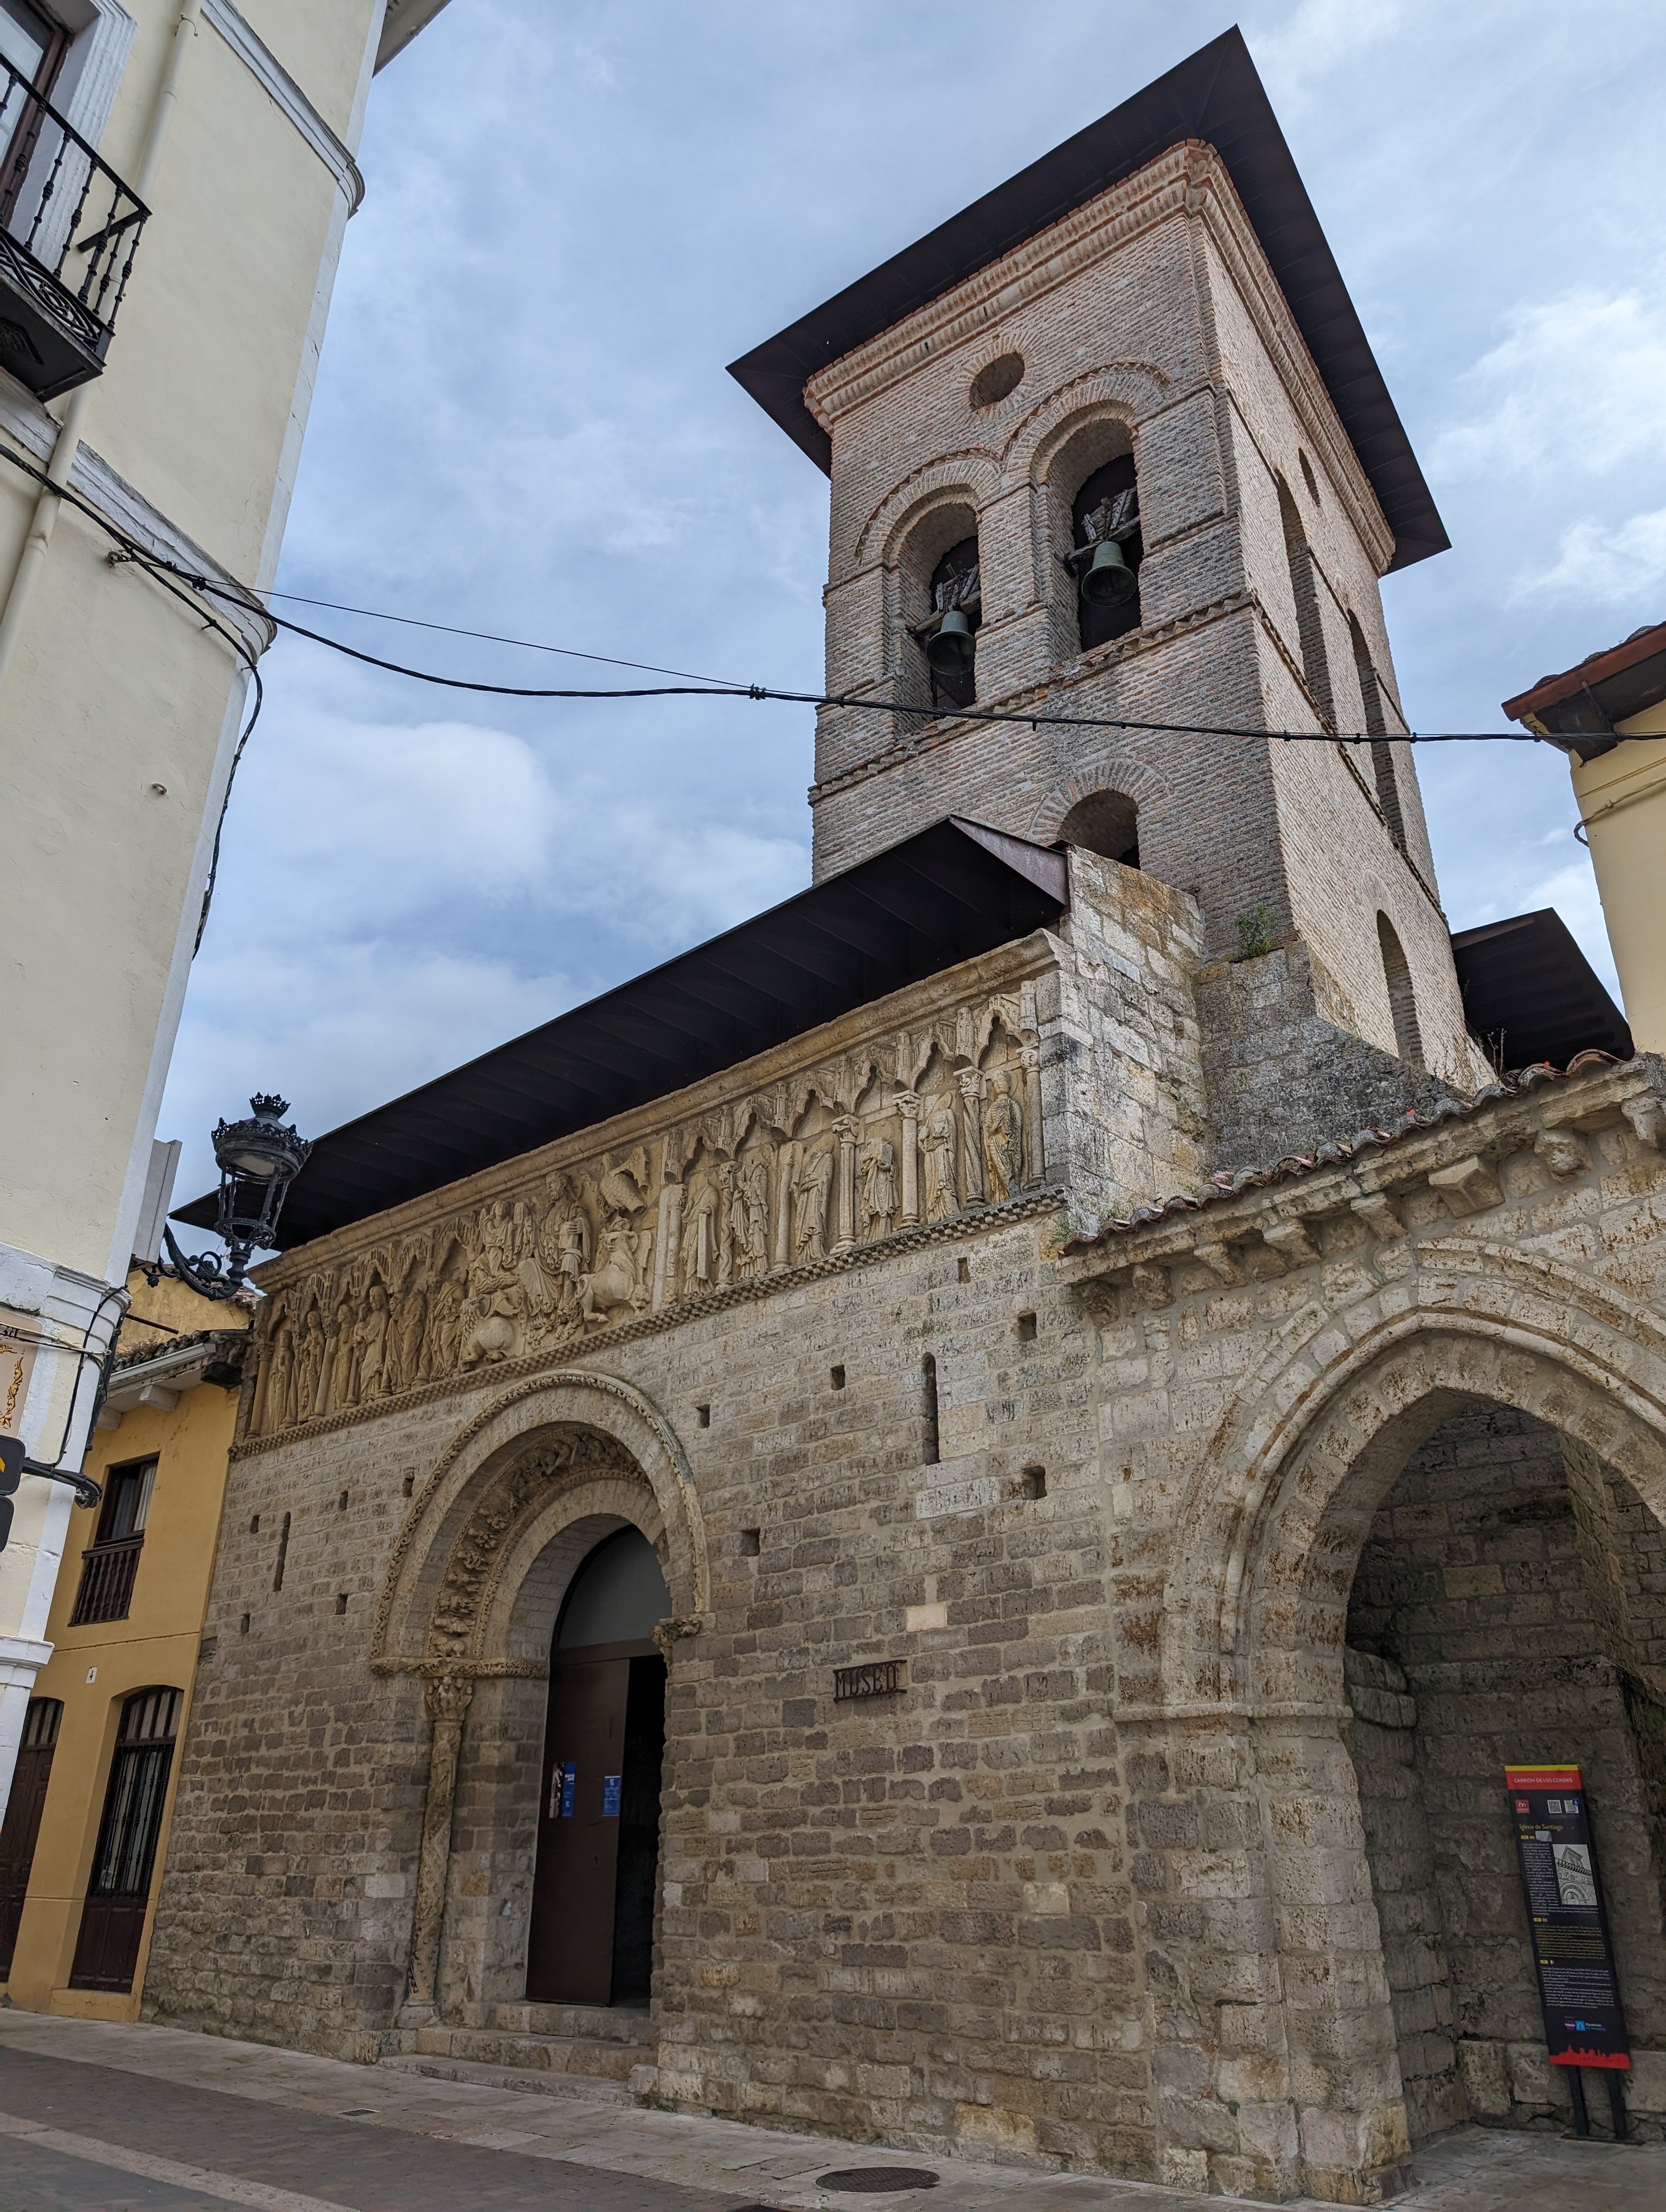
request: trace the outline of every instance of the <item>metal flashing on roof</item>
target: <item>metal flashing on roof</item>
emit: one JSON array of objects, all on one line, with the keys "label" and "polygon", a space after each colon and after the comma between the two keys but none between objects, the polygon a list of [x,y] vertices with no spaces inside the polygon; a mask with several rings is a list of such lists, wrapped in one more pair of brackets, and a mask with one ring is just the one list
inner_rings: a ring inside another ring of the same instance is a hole
[{"label": "metal flashing on roof", "polygon": [[[704,944],[319,1139],[286,1199],[281,1247],[291,1249],[682,1089],[915,982],[1055,922],[1068,903],[1067,857],[959,817],[949,817]],[[210,1194],[176,1211],[173,1218],[211,1230],[216,1203]]]},{"label": "metal flashing on roof", "polygon": [[1394,570],[1447,549],[1450,540],[1242,34],[1234,27],[1132,97],[800,320],[732,364],[729,372],[824,472],[830,471],[831,441],[804,404],[807,380],[1189,139],[1207,141],[1221,157],[1395,538]]}]

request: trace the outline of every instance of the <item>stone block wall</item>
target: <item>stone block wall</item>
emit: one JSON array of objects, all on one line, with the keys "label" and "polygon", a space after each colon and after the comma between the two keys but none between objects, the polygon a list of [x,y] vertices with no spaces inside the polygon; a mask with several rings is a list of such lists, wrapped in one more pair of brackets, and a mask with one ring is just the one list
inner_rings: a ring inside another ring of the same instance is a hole
[{"label": "stone block wall", "polygon": [[[1553,2118],[1569,2103],[1556,2069],[1546,2065],[1531,1945],[1502,1778],[1505,1764],[1571,1761],[1582,1766],[1629,2030],[1645,2049],[1666,2049],[1666,1954],[1662,1942],[1663,1875],[1654,1808],[1665,1779],[1657,1737],[1633,1724],[1633,1708],[1655,1705],[1649,1684],[1631,1675],[1602,1618],[1601,1589],[1616,1576],[1635,1580],[1652,1547],[1594,1552],[1590,1520],[1577,1516],[1561,1441],[1550,1426],[1494,1404],[1452,1416],[1412,1458],[1380,1509],[1361,1559],[1348,1615],[1351,1668],[1368,1686],[1354,1701],[1356,1760],[1414,2138],[1466,2114],[1521,2124]],[[1619,1477],[1605,1475],[1622,1522],[1641,1502]],[[1666,2113],[1633,2097],[1641,2133],[1666,2131]],[[1658,1633],[1660,1599],[1645,1600],[1645,1635]]]}]

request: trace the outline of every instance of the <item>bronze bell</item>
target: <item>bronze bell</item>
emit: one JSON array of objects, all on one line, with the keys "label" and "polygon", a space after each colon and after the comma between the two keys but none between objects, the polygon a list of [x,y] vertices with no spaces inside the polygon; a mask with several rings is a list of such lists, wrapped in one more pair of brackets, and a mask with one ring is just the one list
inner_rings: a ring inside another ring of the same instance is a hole
[{"label": "bronze bell", "polygon": [[1128,565],[1120,544],[1112,538],[1100,540],[1082,577],[1079,588],[1081,597],[1091,605],[1114,606],[1126,603],[1138,590],[1134,572]]},{"label": "bronze bell", "polygon": [[976,649],[970,622],[964,610],[952,609],[944,614],[939,628],[927,643],[926,655],[929,666],[940,676],[965,676],[972,671],[975,663]]}]

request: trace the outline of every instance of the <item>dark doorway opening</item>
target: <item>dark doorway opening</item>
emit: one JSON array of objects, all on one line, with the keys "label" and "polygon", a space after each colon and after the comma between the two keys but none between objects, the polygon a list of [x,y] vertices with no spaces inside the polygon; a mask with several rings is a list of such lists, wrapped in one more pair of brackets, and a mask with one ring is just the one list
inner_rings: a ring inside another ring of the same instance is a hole
[{"label": "dark doorway opening", "polygon": [[88,1891],[84,1903],[69,1987],[123,1993],[131,1990],[140,1950],[169,1781],[182,1693],[176,1688],[161,1687],[137,1692],[124,1705]]},{"label": "dark doorway opening", "polygon": [[9,1978],[32,1869],[63,1709],[61,1700],[40,1698],[29,1700],[3,1828],[0,1830],[0,1981]]},{"label": "dark doorway opening", "polygon": [[639,1531],[629,1528],[604,1540],[585,1560],[569,1589],[553,1642],[528,1962],[527,1996],[536,2002],[645,2008],[650,1997],[665,1728],[666,1668],[650,1632],[672,1609],[656,1553]]}]

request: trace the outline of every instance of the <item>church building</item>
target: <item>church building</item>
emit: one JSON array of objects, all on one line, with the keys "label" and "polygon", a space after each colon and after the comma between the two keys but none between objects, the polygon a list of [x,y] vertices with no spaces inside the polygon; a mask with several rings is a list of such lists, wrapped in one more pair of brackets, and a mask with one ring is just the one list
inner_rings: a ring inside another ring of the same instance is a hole
[{"label": "church building", "polygon": [[[1230,2196],[1374,2203],[1399,2185],[1410,2148],[1461,2121],[1546,2125],[1666,2126],[1666,1069],[1600,1023],[1548,1065],[1496,1068],[1453,957],[1383,621],[1378,580],[1444,547],[1440,520],[1246,49],[1231,32],[733,367],[740,383],[831,478],[826,692],[817,737],[813,885],[781,906],[321,1139],[289,1199],[245,1391],[145,1988],[147,2017],[470,2081],[531,2069],[547,2087],[927,2150],[1139,2177]],[[1553,2066],[1506,1768],[1578,1769],[1619,1994],[1601,2057]]]}]

